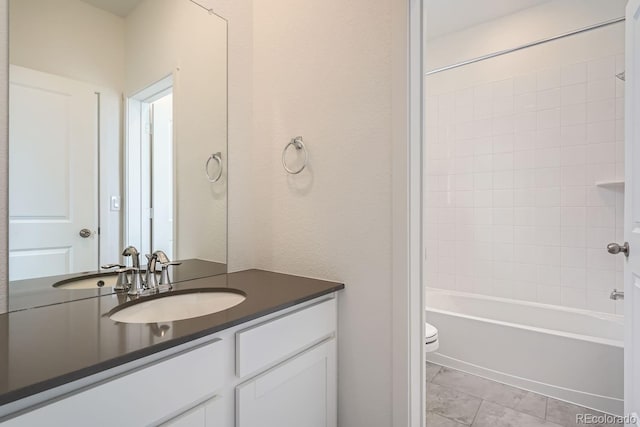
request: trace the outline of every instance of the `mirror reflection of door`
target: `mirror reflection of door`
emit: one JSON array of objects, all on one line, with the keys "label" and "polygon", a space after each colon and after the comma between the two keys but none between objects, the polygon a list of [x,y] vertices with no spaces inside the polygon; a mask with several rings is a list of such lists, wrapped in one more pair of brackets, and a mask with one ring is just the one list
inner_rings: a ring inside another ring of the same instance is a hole
[{"label": "mirror reflection of door", "polygon": [[143,253],[150,253],[156,250],[163,250],[170,259],[174,258],[174,230],[173,117],[172,77],[167,77],[130,97],[127,103],[126,160],[126,212],[124,241],[126,245],[133,245]]},{"label": "mirror reflection of door", "polygon": [[9,171],[9,263],[10,281],[82,271],[96,270],[98,266],[98,192],[96,176],[98,144],[98,96],[92,87],[82,82],[17,66],[10,66],[10,114],[9,154],[11,167]]},{"label": "mirror reflection of door", "polygon": [[[120,256],[124,247],[133,243],[143,255],[161,248],[172,260],[199,259],[217,263],[225,271],[227,238],[227,21],[187,0],[9,0],[9,56],[11,79],[18,78],[12,66],[48,76],[46,81],[63,80],[71,87],[87,87],[84,106],[75,106],[66,88],[44,87],[36,97],[33,89],[41,83],[19,83],[12,80],[10,164],[10,289],[23,285],[22,279],[98,270],[100,265],[128,261]],[[216,183],[208,182],[204,169],[209,156],[220,151],[222,178]],[[172,73],[169,83],[171,98],[162,99],[161,90],[148,94],[142,89]],[[70,130],[77,124],[89,136],[81,137],[85,145],[66,139],[64,125]],[[138,124],[138,148],[128,145],[136,119]],[[155,128],[143,145],[142,120]],[[82,200],[86,201],[86,218],[72,208]],[[28,135],[25,146],[16,142],[24,139],[18,132]],[[21,95],[30,95],[30,101],[18,101]],[[82,229],[88,229],[88,238],[79,236]],[[84,176],[82,168],[89,168],[93,174]],[[137,119],[130,114],[138,107]]]}]

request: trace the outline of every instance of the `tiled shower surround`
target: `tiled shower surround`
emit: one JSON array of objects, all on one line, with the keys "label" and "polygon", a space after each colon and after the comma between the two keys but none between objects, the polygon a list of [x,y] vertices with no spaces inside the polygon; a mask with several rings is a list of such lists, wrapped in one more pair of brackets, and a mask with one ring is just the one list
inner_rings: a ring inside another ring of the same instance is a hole
[{"label": "tiled shower surround", "polygon": [[622,257],[609,255],[604,247],[611,242],[622,242],[624,184],[597,185],[606,181],[622,180],[624,176],[623,138],[624,134],[624,82],[615,76],[624,70],[622,25],[617,25],[427,77],[425,175],[427,286],[493,296],[622,314],[622,303],[608,299],[613,288],[622,288]]}]

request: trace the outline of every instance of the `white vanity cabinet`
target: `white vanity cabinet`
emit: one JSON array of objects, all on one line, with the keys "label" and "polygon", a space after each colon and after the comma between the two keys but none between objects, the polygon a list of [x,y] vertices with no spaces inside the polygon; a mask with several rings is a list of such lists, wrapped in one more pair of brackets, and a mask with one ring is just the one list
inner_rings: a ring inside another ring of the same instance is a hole
[{"label": "white vanity cabinet", "polygon": [[337,319],[335,294],[330,294],[184,344],[17,402],[20,415],[14,416],[0,413],[0,422],[5,415],[3,426],[116,426],[229,427],[335,427],[337,418],[336,331]]}]

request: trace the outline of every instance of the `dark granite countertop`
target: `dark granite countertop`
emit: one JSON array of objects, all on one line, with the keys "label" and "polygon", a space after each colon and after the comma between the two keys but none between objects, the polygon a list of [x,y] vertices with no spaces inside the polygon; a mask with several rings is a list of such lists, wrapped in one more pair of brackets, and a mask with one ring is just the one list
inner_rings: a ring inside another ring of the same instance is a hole
[{"label": "dark granite countertop", "polygon": [[258,270],[247,270],[176,283],[173,291],[216,287],[237,289],[246,294],[246,300],[234,307],[220,312],[196,318],[158,324],[126,324],[113,322],[107,315],[125,299],[124,295],[112,294],[12,312],[0,315],[0,406],[190,341],[344,288],[344,284]]},{"label": "dark granite countertop", "polygon": [[[89,277],[96,275],[113,274],[108,271],[88,272],[15,281],[9,282],[9,312],[84,299],[113,294],[113,288],[109,287],[90,289],[57,289],[53,287],[55,283],[72,278]],[[227,272],[226,264],[219,263],[196,259],[181,260],[182,264],[173,267],[170,271],[171,279],[173,283],[223,274]]]}]

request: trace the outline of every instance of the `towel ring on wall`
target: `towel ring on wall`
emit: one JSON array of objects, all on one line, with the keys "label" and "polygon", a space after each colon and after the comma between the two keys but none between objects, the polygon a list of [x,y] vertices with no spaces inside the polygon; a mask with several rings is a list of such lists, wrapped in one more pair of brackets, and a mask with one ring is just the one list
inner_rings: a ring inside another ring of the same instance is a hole
[{"label": "towel ring on wall", "polygon": [[[205,165],[205,173],[207,178],[209,182],[214,183],[219,181],[222,175],[223,170],[223,166],[222,161],[221,152],[218,152],[211,155],[208,159]],[[215,177],[212,178],[209,172],[209,165],[212,160],[216,161],[218,165],[218,171]]]},{"label": "towel ring on wall", "polygon": [[[293,175],[298,174],[304,170],[307,165],[308,161],[308,151],[304,145],[302,136],[299,136],[292,139],[284,148],[282,154],[282,163],[284,168],[288,173]],[[290,169],[287,165],[285,160],[287,150],[290,146],[294,146],[298,150],[303,150],[304,154],[304,161],[302,165],[299,169],[295,170]]]}]

